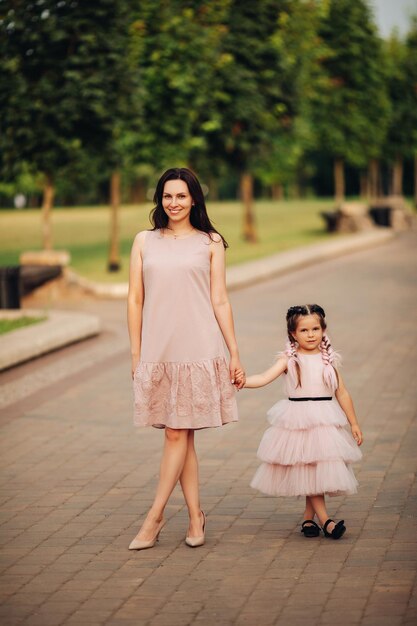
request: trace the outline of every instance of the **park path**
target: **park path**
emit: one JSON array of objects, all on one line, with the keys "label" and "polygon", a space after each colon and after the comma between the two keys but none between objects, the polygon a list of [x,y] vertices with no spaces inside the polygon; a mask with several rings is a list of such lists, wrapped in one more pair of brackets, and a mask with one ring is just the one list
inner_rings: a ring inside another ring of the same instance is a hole
[{"label": "park path", "polygon": [[417,234],[407,233],[382,246],[307,268],[231,294],[242,355],[248,373],[268,366],[285,340],[284,318],[288,305],[316,301],[326,308],[333,344],[344,354],[344,376],[356,404],[365,436],[364,459],[356,471],[361,487],[357,496],[330,499],[329,507],[333,515],[346,519],[348,531],[342,541],[303,538],[298,530],[303,501],[263,497],[248,486],[257,465],[256,448],[266,424],[265,411],[282,395],[279,381],[259,391],[239,392],[240,422],[220,429],[199,432],[197,442],[201,464],[202,502],[208,516],[207,543],[192,551],[183,542],[187,521],[180,491],[175,491],[167,510],[168,522],[155,549],[136,553],[126,550],[151,499],[156,482],[162,432],[151,429],[135,431],[131,424],[131,395],[124,303],[87,301],[70,304],[102,315],[105,331],[101,336],[4,373],[0,382],[0,393],[8,405],[0,408],[1,448],[1,518],[2,556],[0,624],[38,626],[107,624],[114,626],[184,626],[189,624],[255,626],[311,626],[325,624],[383,626],[417,623],[416,573],[417,543],[415,478],[417,439],[416,406],[416,318]]}]

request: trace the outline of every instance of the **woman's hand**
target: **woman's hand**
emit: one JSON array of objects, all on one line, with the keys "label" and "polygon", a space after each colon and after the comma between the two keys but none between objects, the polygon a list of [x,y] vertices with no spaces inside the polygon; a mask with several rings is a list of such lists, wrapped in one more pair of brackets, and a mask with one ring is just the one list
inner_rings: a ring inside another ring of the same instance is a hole
[{"label": "woman's hand", "polygon": [[362,445],[363,439],[362,433],[361,431],[358,424],[353,424],[351,427],[351,431],[354,438],[358,446]]},{"label": "woman's hand", "polygon": [[137,355],[132,355],[131,358],[131,373],[132,381],[134,378],[134,374],[136,370],[140,357]]},{"label": "woman's hand", "polygon": [[239,390],[244,387],[244,386],[246,382],[246,377],[245,372],[241,369],[239,369],[235,371],[235,383],[234,383],[237,389],[238,390]]},{"label": "woman's hand", "polygon": [[235,385],[235,386],[239,391],[243,387],[246,381],[246,376],[243,368],[238,357],[232,357],[230,360],[229,367],[231,383]]}]

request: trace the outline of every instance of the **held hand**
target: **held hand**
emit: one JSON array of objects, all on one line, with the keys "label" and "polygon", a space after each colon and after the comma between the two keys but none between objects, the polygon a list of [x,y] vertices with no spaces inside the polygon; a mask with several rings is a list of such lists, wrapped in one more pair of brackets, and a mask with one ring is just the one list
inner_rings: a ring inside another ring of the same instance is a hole
[{"label": "held hand", "polygon": [[351,426],[351,431],[354,438],[358,446],[362,445],[363,439],[362,433],[358,424],[355,424]]},{"label": "held hand", "polygon": [[238,391],[239,390],[244,386],[246,381],[246,377],[245,373],[242,369],[239,369],[235,370],[235,383],[234,383]]},{"label": "held hand", "polygon": [[242,388],[246,380],[245,373],[239,359],[235,357],[232,357],[229,364],[230,377],[231,383],[235,385],[238,390]]}]

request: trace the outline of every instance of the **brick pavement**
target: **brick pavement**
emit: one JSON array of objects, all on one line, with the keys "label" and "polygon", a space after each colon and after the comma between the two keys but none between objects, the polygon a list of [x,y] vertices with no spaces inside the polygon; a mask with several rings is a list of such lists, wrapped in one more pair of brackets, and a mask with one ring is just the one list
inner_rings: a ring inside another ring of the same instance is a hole
[{"label": "brick pavement", "polygon": [[201,469],[202,501],[209,518],[206,546],[192,551],[183,542],[187,521],[180,491],[176,491],[167,509],[168,522],[155,549],[132,554],[126,548],[149,504],[155,487],[162,432],[151,430],[135,431],[131,425],[131,396],[126,338],[122,338],[125,316],[123,303],[84,303],[85,308],[99,307],[109,324],[103,337],[75,346],[5,374],[0,393],[12,387],[11,405],[1,410],[1,531],[2,545],[0,624],[50,625],[183,626],[190,624],[268,626],[324,625],[336,622],[341,626],[392,626],[417,623],[415,582],[417,557],[415,461],[417,444],[416,405],[416,235],[410,232],[381,247],[305,269],[232,294],[237,329],[246,369],[253,372],[268,365],[284,340],[283,316],[289,304],[317,300],[327,309],[331,337],[345,358],[344,377],[355,399],[365,435],[364,460],[356,471],[361,487],[357,496],[329,500],[330,512],[347,520],[348,532],[339,543],[322,538],[307,540],[298,533],[302,500],[269,498],[256,493],[247,485],[257,465],[256,448],[266,424],[265,411],[282,395],[279,381],[259,391],[243,391],[239,393],[240,423],[216,430],[197,433]]}]

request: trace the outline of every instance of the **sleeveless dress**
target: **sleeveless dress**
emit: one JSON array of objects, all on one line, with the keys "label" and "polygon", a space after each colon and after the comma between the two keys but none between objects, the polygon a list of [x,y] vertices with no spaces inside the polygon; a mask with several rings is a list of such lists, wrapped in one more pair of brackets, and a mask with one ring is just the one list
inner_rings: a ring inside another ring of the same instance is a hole
[{"label": "sleeveless dress", "polygon": [[237,421],[236,391],[231,382],[222,333],[214,314],[210,296],[210,239],[207,234],[199,232],[184,238],[167,237],[159,230],[146,232],[143,253],[144,302],[142,320],[141,356],[134,375],[134,424],[140,426],[169,427],[175,429],[197,429],[220,426],[229,422]]},{"label": "sleeveless dress", "polygon": [[362,455],[352,435],[344,427],[349,424],[347,418],[329,387],[323,381],[323,363],[321,354],[299,354],[302,386],[295,387],[289,375],[285,375],[286,390],[288,398],[331,397],[331,400],[310,400],[292,401],[287,399],[277,402],[268,412],[268,419],[271,425],[265,432],[259,445],[258,456],[262,462],[254,476],[250,486],[267,494],[276,496],[335,495],[351,494],[357,491],[357,482],[352,469],[351,464],[360,460]]}]

